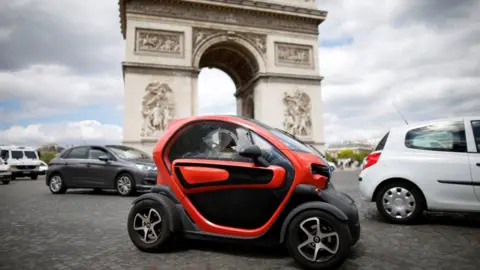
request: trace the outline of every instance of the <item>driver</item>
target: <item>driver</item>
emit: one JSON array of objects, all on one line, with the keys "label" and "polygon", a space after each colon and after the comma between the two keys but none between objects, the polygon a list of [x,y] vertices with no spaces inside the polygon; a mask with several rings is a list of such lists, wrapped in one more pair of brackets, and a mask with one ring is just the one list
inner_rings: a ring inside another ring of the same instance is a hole
[{"label": "driver", "polygon": [[226,132],[220,132],[219,135],[219,142],[220,152],[229,153],[231,153],[236,152],[234,148],[236,145],[235,141],[231,136],[231,135]]}]

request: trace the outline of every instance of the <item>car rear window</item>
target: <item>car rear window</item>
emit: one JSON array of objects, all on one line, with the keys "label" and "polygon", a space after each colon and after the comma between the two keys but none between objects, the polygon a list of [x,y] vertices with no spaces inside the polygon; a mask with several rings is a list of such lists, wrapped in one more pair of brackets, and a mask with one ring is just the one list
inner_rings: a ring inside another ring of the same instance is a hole
[{"label": "car rear window", "polygon": [[1,150],[0,154],[0,158],[4,160],[7,160],[8,158],[8,153],[10,153],[6,150]]},{"label": "car rear window", "polygon": [[383,150],[387,141],[389,134],[389,133],[388,131],[380,141],[374,150],[375,151],[379,151]]},{"label": "car rear window", "polygon": [[35,152],[31,151],[24,151],[25,156],[30,159],[37,159],[37,154],[36,156]]}]

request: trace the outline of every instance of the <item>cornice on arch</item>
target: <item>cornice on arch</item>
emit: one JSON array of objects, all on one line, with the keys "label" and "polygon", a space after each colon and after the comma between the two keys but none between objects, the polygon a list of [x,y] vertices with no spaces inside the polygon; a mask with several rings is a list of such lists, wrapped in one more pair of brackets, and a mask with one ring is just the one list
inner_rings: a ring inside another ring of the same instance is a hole
[{"label": "cornice on arch", "polygon": [[[315,9],[310,9],[284,5],[272,4],[251,0],[197,0],[199,1],[188,0],[119,0],[121,33],[125,39],[126,32],[126,13],[129,12],[143,14],[156,15],[162,17],[167,17],[190,20],[199,20],[245,26],[250,26],[269,29],[273,29],[318,35],[318,25],[324,21],[328,12]],[[211,19],[200,16],[212,9],[219,17]],[[193,8],[196,12],[189,13],[184,11]],[[127,8],[129,4],[132,8]],[[228,16],[238,16],[234,18]],[[202,11],[198,12],[200,8]]]}]

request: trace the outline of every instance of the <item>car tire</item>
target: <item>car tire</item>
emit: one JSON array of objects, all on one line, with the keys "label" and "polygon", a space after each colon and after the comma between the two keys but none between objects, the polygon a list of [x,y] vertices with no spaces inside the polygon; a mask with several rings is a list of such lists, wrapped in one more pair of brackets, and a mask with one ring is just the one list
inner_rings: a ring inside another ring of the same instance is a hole
[{"label": "car tire", "polygon": [[[301,266],[306,269],[336,269],[344,262],[350,250],[350,244],[351,238],[349,229],[347,224],[343,222],[326,212],[312,209],[302,212],[295,217],[290,224],[287,231],[286,245],[290,255]],[[324,260],[319,260],[318,255],[325,255]],[[319,226],[322,234],[317,234]],[[315,250],[319,250],[315,258]],[[328,252],[323,246],[331,250]],[[309,236],[305,231],[309,231]],[[326,234],[331,234],[331,236],[326,236]],[[310,257],[307,253],[312,253]]]},{"label": "car tire", "polygon": [[[423,212],[426,208],[426,203],[422,193],[416,186],[407,182],[399,181],[394,181],[387,184],[380,188],[375,199],[377,208],[383,219],[389,223],[400,224],[413,224],[419,221],[422,216]],[[395,211],[395,208],[388,208],[396,203],[400,206]],[[400,207],[403,203],[403,208]],[[391,196],[391,199],[387,198]],[[396,211],[396,213],[392,212]]]},{"label": "car tire", "polygon": [[38,178],[38,174],[33,174],[30,176],[31,180],[37,180]]},{"label": "car tire", "polygon": [[169,228],[170,217],[164,207],[159,203],[153,200],[145,199],[135,204],[130,210],[127,223],[128,235],[134,245],[140,250],[146,252],[162,252],[170,250],[173,246],[173,236]]},{"label": "car tire", "polygon": [[57,173],[51,175],[48,182],[49,189],[52,194],[62,194],[66,193],[67,189],[66,185],[61,175]]},{"label": "car tire", "polygon": [[3,180],[2,183],[5,185],[7,185],[11,182],[8,180]]},{"label": "car tire", "polygon": [[133,178],[130,174],[126,173],[121,173],[123,174],[118,175],[115,182],[115,188],[120,195],[123,196],[130,196],[134,194],[135,192],[135,182]]}]

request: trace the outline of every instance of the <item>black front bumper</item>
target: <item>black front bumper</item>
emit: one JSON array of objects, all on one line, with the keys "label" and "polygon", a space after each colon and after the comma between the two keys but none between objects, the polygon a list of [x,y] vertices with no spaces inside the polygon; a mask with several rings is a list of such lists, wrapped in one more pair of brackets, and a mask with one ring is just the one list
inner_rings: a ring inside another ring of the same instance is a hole
[{"label": "black front bumper", "polygon": [[156,185],[157,181],[157,171],[147,170],[149,171],[140,171],[135,174],[136,190],[139,191],[150,191],[153,186]]}]

